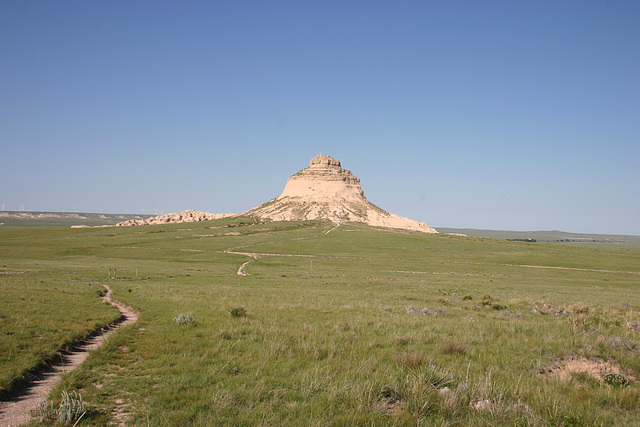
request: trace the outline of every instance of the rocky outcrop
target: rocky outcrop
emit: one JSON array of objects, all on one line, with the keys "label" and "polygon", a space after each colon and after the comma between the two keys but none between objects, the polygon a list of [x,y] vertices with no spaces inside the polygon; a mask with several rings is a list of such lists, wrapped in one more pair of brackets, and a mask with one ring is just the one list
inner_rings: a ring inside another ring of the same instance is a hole
[{"label": "rocky outcrop", "polygon": [[374,226],[412,230],[430,233],[437,233],[437,231],[423,223],[390,213],[374,205],[367,200],[360,185],[360,180],[349,171],[342,168],[339,161],[328,156],[321,154],[311,159],[309,167],[302,170],[289,178],[281,195],[264,204],[249,210],[245,214],[275,220],[304,220],[327,219],[337,223],[350,222],[362,222]]},{"label": "rocky outcrop", "polygon": [[194,222],[204,221],[222,218],[236,215],[234,214],[216,214],[192,210],[188,210],[178,213],[170,213],[152,217],[145,219],[140,219],[130,220],[118,223],[116,226],[129,226],[146,225],[167,224],[171,223]]}]

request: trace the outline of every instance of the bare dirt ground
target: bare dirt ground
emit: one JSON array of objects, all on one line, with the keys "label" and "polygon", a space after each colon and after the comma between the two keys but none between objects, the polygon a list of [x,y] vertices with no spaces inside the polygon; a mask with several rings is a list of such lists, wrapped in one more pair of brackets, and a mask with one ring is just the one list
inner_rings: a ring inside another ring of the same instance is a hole
[{"label": "bare dirt ground", "polygon": [[106,285],[102,285],[108,290],[103,300],[115,306],[120,310],[122,317],[118,323],[95,334],[88,336],[71,349],[60,354],[58,361],[30,375],[23,385],[16,390],[9,401],[0,402],[0,426],[7,427],[15,427],[26,423],[30,420],[32,411],[36,410],[40,403],[45,401],[48,395],[58,383],[63,375],[73,370],[86,360],[90,353],[96,349],[112,334],[119,328],[135,323],[139,317],[139,313],[133,309],[111,299],[112,289]]},{"label": "bare dirt ground", "polygon": [[[576,355],[571,355],[559,360],[555,364],[540,371],[540,374],[554,376],[564,380],[569,380],[574,373],[584,373],[600,381],[604,381],[604,375],[608,373],[622,374],[620,367],[616,361],[612,359],[605,361],[597,358],[591,359]],[[636,377],[626,375],[634,381]]]}]

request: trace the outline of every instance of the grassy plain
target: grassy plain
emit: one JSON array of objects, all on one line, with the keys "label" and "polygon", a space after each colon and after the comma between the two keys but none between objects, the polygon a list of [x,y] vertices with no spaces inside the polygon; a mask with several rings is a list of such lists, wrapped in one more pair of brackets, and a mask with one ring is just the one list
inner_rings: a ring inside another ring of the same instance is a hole
[{"label": "grassy plain", "polygon": [[[78,425],[102,425],[126,418],[126,425],[533,425],[640,425],[640,334],[628,326],[640,322],[640,249],[581,247],[384,230],[357,224],[335,226],[325,222],[257,223],[251,218],[231,218],[201,223],[98,229],[0,229],[0,360],[1,388],[7,388],[26,370],[70,340],[116,317],[118,313],[96,297],[101,282],[114,288],[114,297],[142,313],[136,325],[122,329],[75,371],[67,375],[53,395],[58,397],[62,390],[80,390],[90,411]],[[619,372],[631,383],[623,387],[604,383],[598,375],[576,372],[560,377],[564,359],[601,361],[606,370]],[[179,314],[190,314],[196,324],[180,325],[173,321]],[[563,315],[533,313],[532,307],[566,310]],[[238,268],[248,260],[247,276],[237,275]],[[244,307],[245,316],[231,316],[232,309]],[[117,268],[117,279],[107,278],[109,268]]]}]

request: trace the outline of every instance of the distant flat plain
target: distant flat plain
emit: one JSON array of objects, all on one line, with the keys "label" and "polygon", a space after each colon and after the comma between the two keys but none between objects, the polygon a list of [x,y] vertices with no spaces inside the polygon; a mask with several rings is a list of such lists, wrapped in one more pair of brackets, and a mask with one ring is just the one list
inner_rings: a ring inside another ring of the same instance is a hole
[{"label": "distant flat plain", "polygon": [[[602,246],[607,245],[618,247],[631,247],[640,248],[640,236],[632,235],[599,234],[591,233],[572,233],[556,230],[520,231],[441,227],[433,227],[442,233],[464,234],[468,236],[489,238],[503,240],[518,240],[533,239],[537,242],[592,245]],[[4,227],[8,228],[33,227],[68,227],[81,225],[88,226],[94,226],[111,225],[131,219],[143,219],[153,216],[148,214],[119,214],[85,213],[38,212],[5,211],[0,213],[0,223],[4,223]]]}]

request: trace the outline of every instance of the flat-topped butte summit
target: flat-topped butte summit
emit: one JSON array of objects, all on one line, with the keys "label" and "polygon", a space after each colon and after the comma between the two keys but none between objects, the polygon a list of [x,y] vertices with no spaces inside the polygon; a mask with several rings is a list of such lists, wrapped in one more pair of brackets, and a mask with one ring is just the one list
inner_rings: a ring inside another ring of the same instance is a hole
[{"label": "flat-topped butte summit", "polygon": [[376,206],[367,200],[360,185],[360,179],[356,177],[349,171],[342,168],[340,161],[326,155],[320,154],[311,159],[309,167],[302,170],[289,178],[281,195],[244,213],[250,215],[281,221],[302,220],[330,220],[335,223],[352,222],[362,222],[373,226],[405,229],[437,234],[437,231],[423,223],[388,212]]}]

